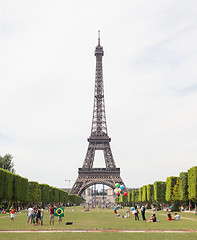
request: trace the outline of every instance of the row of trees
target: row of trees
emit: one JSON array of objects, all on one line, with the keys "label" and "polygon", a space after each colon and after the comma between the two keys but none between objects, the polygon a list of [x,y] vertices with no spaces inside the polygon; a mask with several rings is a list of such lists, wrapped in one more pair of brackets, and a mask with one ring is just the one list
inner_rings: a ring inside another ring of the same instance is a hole
[{"label": "row of trees", "polygon": [[75,204],[77,205],[83,202],[83,198],[80,197],[76,195],[68,194],[68,192],[64,191],[64,190],[53,187],[46,184],[39,184],[38,182],[28,181],[28,179],[12,173],[9,171],[0,168],[0,201],[3,202],[12,202],[16,203],[25,204],[32,203],[30,204],[40,203],[44,204],[53,203],[60,203]]},{"label": "row of trees", "polygon": [[129,192],[127,196],[121,195],[115,199],[116,203],[130,204],[134,205],[138,203],[146,203],[151,204],[153,202],[159,206],[163,207],[163,204],[166,203],[172,204],[175,210],[181,205],[187,205],[191,206],[191,202],[195,204],[195,208],[197,208],[197,167],[192,167],[186,172],[181,172],[179,177],[167,177],[166,182],[158,181],[154,182],[154,184],[145,185],[138,189],[135,189]]}]

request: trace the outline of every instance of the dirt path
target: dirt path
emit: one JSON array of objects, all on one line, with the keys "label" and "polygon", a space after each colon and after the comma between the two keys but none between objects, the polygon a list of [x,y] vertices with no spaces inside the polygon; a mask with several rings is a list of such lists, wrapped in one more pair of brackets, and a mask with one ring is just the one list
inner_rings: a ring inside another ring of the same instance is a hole
[{"label": "dirt path", "polygon": [[127,229],[121,230],[116,229],[112,230],[99,230],[89,229],[85,230],[77,229],[67,229],[69,230],[63,229],[54,229],[48,230],[48,229],[46,230],[0,230],[0,233],[39,233],[37,232],[42,233],[66,232],[86,233],[88,232],[93,233],[108,232],[133,233],[197,233],[197,230],[131,230]]}]

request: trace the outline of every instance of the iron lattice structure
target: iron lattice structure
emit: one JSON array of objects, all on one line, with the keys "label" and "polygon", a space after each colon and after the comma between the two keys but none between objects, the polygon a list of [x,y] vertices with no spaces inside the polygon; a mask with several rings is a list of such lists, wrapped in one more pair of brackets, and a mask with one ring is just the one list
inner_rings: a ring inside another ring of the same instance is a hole
[{"label": "iron lattice structure", "polygon": [[[115,188],[115,183],[117,182],[121,184],[124,184],[120,176],[120,168],[116,168],[116,165],[111,151],[110,144],[111,139],[109,138],[107,130],[106,117],[105,111],[104,92],[103,77],[102,62],[102,58],[104,55],[103,47],[100,44],[100,35],[98,39],[98,44],[95,49],[96,63],[95,85],[94,96],[94,102],[92,123],[91,134],[88,140],[89,143],[88,148],[82,168],[79,168],[78,173],[78,177],[73,186],[69,194],[76,194],[81,195],[85,189],[92,185],[97,184],[103,184],[107,185],[113,189]],[[103,150],[106,168],[93,168],[93,164],[96,150]]]}]

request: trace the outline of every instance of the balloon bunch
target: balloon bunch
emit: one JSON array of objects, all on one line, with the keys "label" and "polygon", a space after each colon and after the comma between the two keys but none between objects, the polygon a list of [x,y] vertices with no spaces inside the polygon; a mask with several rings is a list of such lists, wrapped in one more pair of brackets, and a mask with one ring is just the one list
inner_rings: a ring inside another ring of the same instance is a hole
[{"label": "balloon bunch", "polygon": [[125,197],[126,196],[128,195],[127,192],[122,193],[124,192],[121,190],[124,190],[125,186],[124,188],[124,185],[121,185],[118,183],[115,184],[116,189],[114,189],[114,191],[117,196],[119,196],[123,193]]}]

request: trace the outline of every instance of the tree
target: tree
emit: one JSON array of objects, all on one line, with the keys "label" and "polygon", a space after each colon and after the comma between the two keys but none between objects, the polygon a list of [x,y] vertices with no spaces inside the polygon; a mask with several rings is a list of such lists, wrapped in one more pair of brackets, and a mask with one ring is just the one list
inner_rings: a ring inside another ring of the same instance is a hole
[{"label": "tree", "polygon": [[142,202],[142,188],[143,187],[139,188],[138,193],[138,202]]},{"label": "tree", "polygon": [[153,189],[154,193],[154,201],[160,204],[161,202],[162,208],[163,210],[163,202],[165,202],[166,185],[166,183],[161,181],[156,181],[155,183],[154,181],[153,187],[154,191]]},{"label": "tree", "polygon": [[147,202],[147,188],[145,184],[142,188],[142,202]]},{"label": "tree", "polygon": [[195,207],[197,210],[197,203],[196,205],[197,201],[197,166],[195,167],[193,167],[189,169],[188,174],[188,187],[189,185],[188,192],[188,196],[189,200],[193,200],[191,201],[195,202]]},{"label": "tree", "polygon": [[180,175],[180,184],[179,191],[180,201],[184,202],[188,201],[188,173],[186,172],[181,172]]},{"label": "tree", "polygon": [[180,199],[180,177],[177,177],[177,180],[175,186],[173,187],[173,191],[174,201],[179,201]]},{"label": "tree", "polygon": [[131,200],[135,205],[139,200],[139,190],[132,190],[131,195]]},{"label": "tree", "polygon": [[151,203],[152,201],[153,203],[154,195],[154,191],[153,184],[150,184],[146,186],[147,188],[147,201]]},{"label": "tree", "polygon": [[167,202],[171,202],[175,200],[173,192],[174,186],[176,185],[177,181],[177,177],[170,176],[172,177],[168,177],[166,180],[166,200]]},{"label": "tree", "polygon": [[0,156],[0,168],[2,168],[13,173],[15,173],[14,167],[14,163],[12,161],[13,157],[9,154],[7,154],[3,157]]}]

